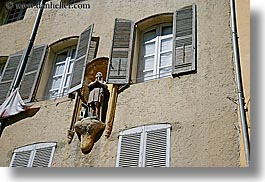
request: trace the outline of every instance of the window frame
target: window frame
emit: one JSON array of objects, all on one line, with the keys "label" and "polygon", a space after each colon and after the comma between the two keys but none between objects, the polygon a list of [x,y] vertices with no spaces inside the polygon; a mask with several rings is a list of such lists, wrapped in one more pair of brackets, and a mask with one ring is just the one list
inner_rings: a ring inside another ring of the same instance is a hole
[{"label": "window frame", "polygon": [[[68,74],[68,70],[70,66],[70,63],[74,63],[75,59],[75,54],[74,57],[71,57],[74,50],[76,55],[77,46],[76,45],[70,46],[60,51],[56,52],[52,62],[53,65],[52,66],[51,72],[49,76],[49,83],[46,89],[46,95],[47,99],[53,99],[65,96],[66,95],[67,95],[70,88],[70,82],[72,74],[73,68]],[[65,66],[62,74],[54,75],[56,70],[56,65],[60,65],[58,64],[65,64]],[[62,77],[62,79],[58,88],[52,88],[53,80],[58,77]],[[64,61],[56,62],[58,58],[58,57],[61,53],[66,52],[67,50],[67,56],[65,60]],[[51,97],[50,95],[52,91],[55,91],[58,90],[58,93],[54,96],[56,97]],[[65,85],[67,80],[67,76],[70,76],[69,85],[66,87]],[[64,89],[68,89],[67,88],[69,89],[65,92],[64,93]]]},{"label": "window frame", "polygon": [[[166,77],[171,77],[171,70],[169,71],[169,75],[163,76],[161,78],[160,70],[161,68],[165,68],[170,67],[172,70],[172,57],[170,63],[170,65],[164,66],[159,66],[161,58],[161,54],[165,53],[165,52],[169,52],[173,53],[173,27],[173,22],[165,22],[167,23],[162,23],[154,25],[145,29],[141,31],[140,46],[140,55],[137,67],[136,83],[146,82],[147,81],[154,80]],[[144,70],[144,56],[149,57],[149,55],[144,55],[144,45],[154,41],[152,40],[145,42],[144,41],[144,34],[152,30],[156,30],[155,44],[154,61],[154,65],[152,69]],[[169,51],[164,51],[164,52],[160,51],[161,45],[161,41],[168,38],[172,38],[172,45],[170,46],[171,50]],[[169,35],[162,35],[162,27],[172,26],[172,33]],[[147,77],[144,77],[144,72],[152,71],[153,70],[153,74],[150,77],[150,79],[144,80]]]},{"label": "window frame", "polygon": [[169,124],[153,124],[151,125],[146,125],[137,127],[122,131],[119,134],[118,143],[116,160],[115,167],[121,167],[123,166],[119,166],[120,161],[120,157],[122,140],[122,136],[132,134],[141,133],[140,144],[139,159],[138,163],[138,167],[145,167],[146,150],[146,146],[147,132],[149,131],[153,131],[162,129],[166,129],[167,130],[166,147],[166,166],[164,167],[170,167],[170,143],[171,125]]}]

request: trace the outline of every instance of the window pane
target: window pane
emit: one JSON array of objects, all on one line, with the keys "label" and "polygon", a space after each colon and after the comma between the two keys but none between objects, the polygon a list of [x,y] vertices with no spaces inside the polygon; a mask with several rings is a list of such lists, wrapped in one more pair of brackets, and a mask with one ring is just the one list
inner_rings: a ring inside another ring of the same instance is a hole
[{"label": "window pane", "polygon": [[172,26],[164,26],[166,27],[162,27],[162,35],[168,35],[172,34]]},{"label": "window pane", "polygon": [[69,88],[64,88],[63,90],[63,94],[61,95],[66,95],[68,92]]},{"label": "window pane", "polygon": [[144,39],[143,37],[144,41],[145,42],[152,40],[156,38],[156,29],[152,30],[148,32],[144,33]]},{"label": "window pane", "polygon": [[159,72],[160,72],[159,75],[160,79],[162,77],[170,76],[171,74],[171,65],[170,67],[162,68],[161,68]]},{"label": "window pane", "polygon": [[26,8],[24,9],[20,9],[12,8],[14,9],[10,10],[6,19],[5,23],[8,23],[15,22],[15,21],[23,19],[27,9]]},{"label": "window pane", "polygon": [[149,80],[155,79],[155,76],[153,71],[148,71],[143,73],[144,75],[144,81]]},{"label": "window pane", "polygon": [[58,64],[60,65],[56,65],[55,69],[55,73],[54,76],[63,74],[64,70],[65,64]]},{"label": "window pane", "polygon": [[64,87],[69,87],[70,83],[71,74],[70,74],[66,76],[66,81],[65,79]]},{"label": "window pane", "polygon": [[161,42],[160,52],[168,51],[172,50],[172,38],[166,38],[168,39],[163,39]]},{"label": "window pane", "polygon": [[57,78],[53,78],[52,84],[52,88],[50,89],[55,89],[59,88],[61,83],[62,77],[55,77]]},{"label": "window pane", "polygon": [[144,55],[151,55],[155,53],[155,42],[153,42],[151,43],[145,44],[144,47]]},{"label": "window pane", "polygon": [[58,90],[52,90],[54,91],[50,91],[49,96],[49,98],[54,98],[58,96]]},{"label": "window pane", "polygon": [[74,60],[72,60],[71,62],[70,60],[69,67],[67,73],[72,73]]},{"label": "window pane", "polygon": [[160,62],[159,66],[161,67],[164,66],[168,66],[172,64],[172,52],[168,52],[166,53],[162,53],[160,56]]},{"label": "window pane", "polygon": [[74,59],[75,58],[76,50],[77,49],[73,49],[71,55],[71,59]]},{"label": "window pane", "polygon": [[67,51],[59,54],[58,54],[56,62],[59,63],[57,62],[61,62],[66,61],[67,55]]},{"label": "window pane", "polygon": [[144,70],[153,69],[154,67],[154,56],[148,56],[150,57],[145,57],[144,60],[144,69],[143,67]]}]

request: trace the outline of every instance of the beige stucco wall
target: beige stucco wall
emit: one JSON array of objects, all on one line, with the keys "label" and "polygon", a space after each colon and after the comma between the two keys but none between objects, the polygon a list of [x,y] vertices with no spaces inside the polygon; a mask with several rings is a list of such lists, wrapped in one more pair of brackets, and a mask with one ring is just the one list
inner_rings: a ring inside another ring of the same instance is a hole
[{"label": "beige stucco wall", "polygon": [[[180,1],[170,0],[163,1],[157,0],[152,1],[108,0],[96,1],[90,0],[91,9],[85,10],[45,10],[36,39],[36,44],[50,44],[62,38],[70,36],[77,35],[91,23],[95,23],[94,36],[100,36],[98,56],[109,56],[115,17],[137,21],[154,14],[170,12],[195,2],[197,6],[197,73],[175,78],[166,78],[132,85],[118,96],[116,112],[112,135],[107,139],[103,136],[95,145],[90,154],[84,156],[79,149],[79,142],[76,136],[71,144],[66,144],[66,133],[70,124],[73,107],[73,101],[67,101],[56,105],[59,101],[69,99],[65,97],[60,100],[45,101],[36,103],[36,105],[43,105],[40,110],[34,117],[25,119],[6,128],[0,140],[0,145],[5,147],[0,147],[0,166],[8,166],[14,148],[41,141],[57,141],[57,146],[52,166],[93,166],[114,167],[115,164],[119,131],[142,125],[160,123],[170,123],[172,127],[171,136],[171,147],[170,166],[186,167],[193,166],[239,166],[239,138],[238,121],[236,105],[227,98],[236,98],[236,87],[234,79],[230,25],[229,0],[184,0]],[[0,56],[7,55],[25,47],[36,15],[36,10],[28,10],[25,19],[11,24],[0,26],[0,52]]]},{"label": "beige stucco wall", "polygon": [[57,146],[61,146],[61,143],[64,143],[64,138],[66,138],[66,132],[70,124],[73,108],[73,101],[75,101],[65,97],[60,99],[45,101],[34,103],[34,107],[40,107],[40,110],[32,117],[27,118],[6,127],[3,132],[0,141],[1,146],[0,151],[1,155],[0,160],[0,166],[9,166],[12,154],[15,148],[22,147],[22,146],[40,142],[57,142]]}]

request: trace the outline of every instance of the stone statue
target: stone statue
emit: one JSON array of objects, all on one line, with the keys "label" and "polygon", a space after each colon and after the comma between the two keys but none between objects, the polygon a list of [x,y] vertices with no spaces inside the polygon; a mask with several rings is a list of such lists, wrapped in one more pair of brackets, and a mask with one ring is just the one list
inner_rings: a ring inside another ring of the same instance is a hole
[{"label": "stone statue", "polygon": [[89,95],[87,105],[90,109],[89,110],[91,119],[92,118],[97,118],[98,120],[102,120],[101,113],[102,115],[102,107],[104,100],[103,102],[104,96],[105,91],[106,93],[107,87],[107,86],[105,82],[103,81],[101,72],[98,72],[96,75],[96,80],[88,85],[89,91]]},{"label": "stone statue", "polygon": [[109,96],[109,92],[106,84],[102,78],[102,74],[103,73],[99,72],[96,75],[96,80],[88,84],[89,92],[88,100],[87,104],[83,103],[82,102],[82,107],[80,113],[79,121],[76,122],[74,126],[75,132],[76,132],[78,137],[81,142],[80,147],[82,151],[82,153],[86,154],[90,152],[92,150],[94,143],[98,141],[102,134],[105,128],[105,121],[108,103]]}]

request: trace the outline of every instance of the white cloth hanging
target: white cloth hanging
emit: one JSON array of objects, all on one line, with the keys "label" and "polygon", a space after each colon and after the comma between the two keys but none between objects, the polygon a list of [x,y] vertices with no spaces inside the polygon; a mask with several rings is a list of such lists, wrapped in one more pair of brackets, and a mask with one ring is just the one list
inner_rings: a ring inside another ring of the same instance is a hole
[{"label": "white cloth hanging", "polygon": [[14,90],[10,95],[4,102],[0,107],[0,118],[5,118],[10,116],[15,115],[28,109],[31,106],[27,106],[23,101],[19,93],[19,92],[18,88]]}]

